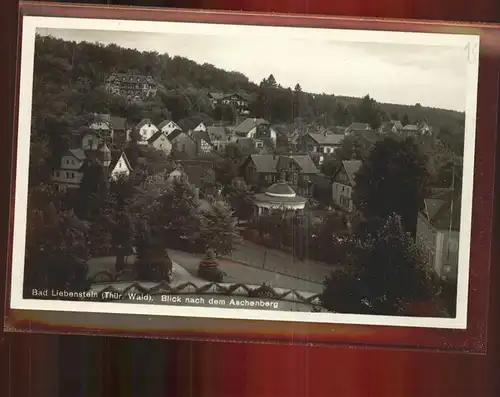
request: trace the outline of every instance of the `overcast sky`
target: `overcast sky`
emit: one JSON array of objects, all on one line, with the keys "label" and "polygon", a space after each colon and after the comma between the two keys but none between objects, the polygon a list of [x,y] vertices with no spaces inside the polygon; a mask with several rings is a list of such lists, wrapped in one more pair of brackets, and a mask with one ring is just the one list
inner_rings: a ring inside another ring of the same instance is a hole
[{"label": "overcast sky", "polygon": [[464,111],[465,107],[467,62],[465,49],[454,47],[396,44],[355,43],[301,39],[287,40],[281,37],[240,37],[234,37],[211,35],[122,32],[90,30],[72,30],[48,28],[38,28],[37,33],[58,37],[67,40],[97,42],[104,44],[113,43],[126,48],[183,56],[199,63],[210,63],[222,69],[242,72],[252,81],[258,83],[272,73],[281,85],[293,88],[298,81],[305,91],[358,97],[369,94],[379,102],[406,104],[413,105],[417,103],[427,106]]}]

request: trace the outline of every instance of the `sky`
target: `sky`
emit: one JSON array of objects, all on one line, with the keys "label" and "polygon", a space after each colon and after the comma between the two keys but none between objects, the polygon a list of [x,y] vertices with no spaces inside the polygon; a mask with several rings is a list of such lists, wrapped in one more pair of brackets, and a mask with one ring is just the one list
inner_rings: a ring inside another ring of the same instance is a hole
[{"label": "sky", "polygon": [[289,40],[279,37],[208,35],[177,33],[147,33],[88,30],[76,30],[49,28],[38,28],[37,33],[79,42],[83,41],[113,44],[142,51],[153,51],[186,57],[199,63],[209,63],[219,68],[243,73],[252,81],[258,83],[272,73],[280,85],[293,88],[298,82],[304,91],[358,97],[368,94],[379,102],[412,105],[419,103],[423,106],[427,106],[461,111],[465,110],[467,61],[465,49],[455,47],[397,44],[348,42],[302,39]]}]

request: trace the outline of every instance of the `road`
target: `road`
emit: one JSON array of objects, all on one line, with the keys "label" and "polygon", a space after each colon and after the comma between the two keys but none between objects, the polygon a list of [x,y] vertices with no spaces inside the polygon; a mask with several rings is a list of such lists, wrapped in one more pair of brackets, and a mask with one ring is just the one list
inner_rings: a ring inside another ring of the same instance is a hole
[{"label": "road", "polygon": [[[229,260],[219,260],[219,268],[227,274],[224,278],[224,283],[239,283],[260,285],[264,283],[274,287],[319,293],[323,290],[322,284],[317,282],[313,282],[281,274],[268,270],[254,267]],[[195,255],[181,251],[169,250],[169,254],[171,259],[179,264],[191,274],[195,276],[197,271],[199,262],[203,255]]]},{"label": "road", "polygon": [[[246,265],[229,260],[220,260],[219,265],[220,269],[225,272],[224,283],[237,283],[259,285],[265,283],[273,287],[318,293],[322,291],[323,287],[321,283],[308,281],[294,277],[276,273],[270,270],[262,269]],[[170,258],[189,273],[192,277],[197,278],[197,274],[198,264],[203,255],[197,255],[175,250],[168,250]],[[100,258],[93,258],[88,261],[89,265],[89,278],[101,271],[114,272],[115,257],[102,257]],[[134,256],[128,256],[127,263],[135,260]]]}]

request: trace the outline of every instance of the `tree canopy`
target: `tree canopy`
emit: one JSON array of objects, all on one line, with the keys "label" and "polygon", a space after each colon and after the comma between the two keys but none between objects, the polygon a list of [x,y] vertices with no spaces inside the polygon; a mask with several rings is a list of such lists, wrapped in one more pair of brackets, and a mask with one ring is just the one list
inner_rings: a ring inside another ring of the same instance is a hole
[{"label": "tree canopy", "polygon": [[426,166],[427,160],[413,140],[409,139],[398,141],[388,138],[377,142],[372,150],[355,176],[356,184],[353,191],[353,204],[367,219],[376,217],[384,219],[394,213],[402,217],[404,230],[414,235],[416,230],[416,221],[418,212],[422,207],[424,198],[427,192],[429,176]]},{"label": "tree canopy", "polygon": [[321,298],[323,306],[329,310],[344,313],[353,313],[387,315],[396,315],[404,313],[412,303],[433,301],[440,293],[439,282],[426,260],[426,256],[419,250],[410,234],[404,231],[400,217],[392,213],[383,221],[379,223],[375,231],[354,239],[351,243],[348,254],[348,267],[342,270],[332,272],[325,282],[325,288]]}]

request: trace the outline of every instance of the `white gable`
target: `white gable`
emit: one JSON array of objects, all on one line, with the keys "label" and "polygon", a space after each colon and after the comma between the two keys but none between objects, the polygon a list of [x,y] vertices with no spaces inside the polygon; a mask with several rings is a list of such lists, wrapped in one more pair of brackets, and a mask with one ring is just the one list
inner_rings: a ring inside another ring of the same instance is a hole
[{"label": "white gable", "polygon": [[206,131],[207,129],[207,128],[203,122],[201,122],[195,129],[194,127],[194,131]]},{"label": "white gable", "polygon": [[131,170],[130,169],[126,160],[124,156],[123,153],[120,157],[111,173],[112,177],[116,177],[120,174],[129,175]]}]

